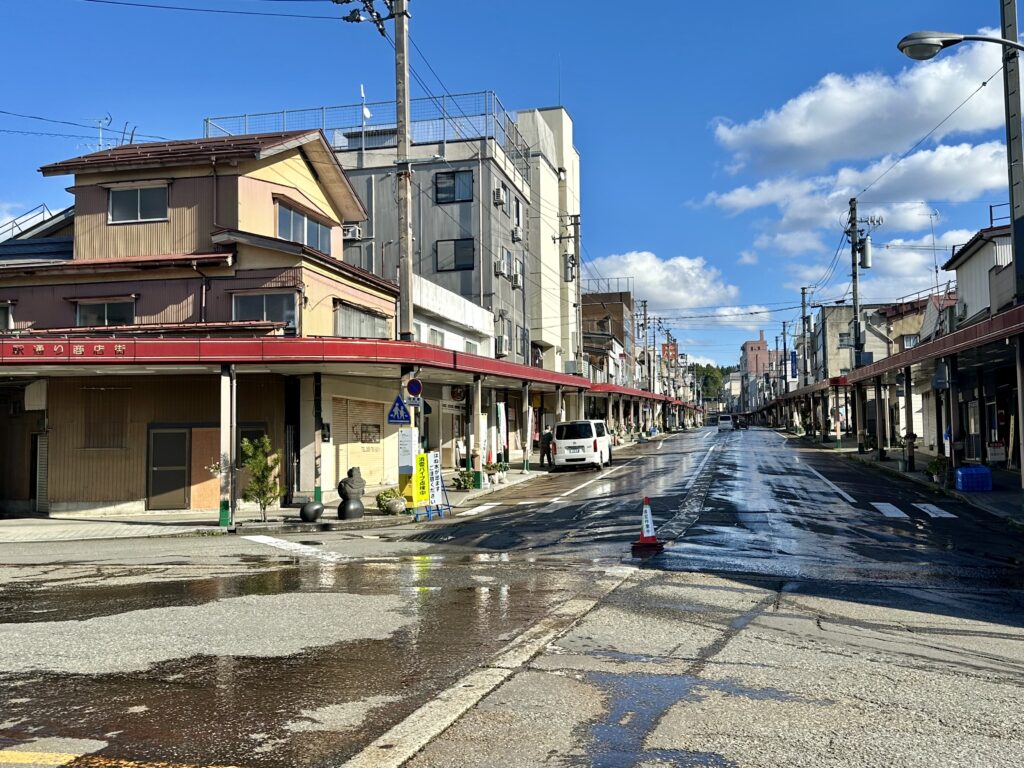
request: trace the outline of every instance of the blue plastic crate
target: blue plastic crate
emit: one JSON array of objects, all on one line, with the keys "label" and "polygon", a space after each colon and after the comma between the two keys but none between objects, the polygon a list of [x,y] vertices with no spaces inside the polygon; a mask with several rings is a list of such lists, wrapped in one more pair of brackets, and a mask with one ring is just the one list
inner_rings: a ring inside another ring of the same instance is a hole
[{"label": "blue plastic crate", "polygon": [[976,465],[957,468],[955,474],[955,484],[957,490],[968,492],[983,492],[992,490],[992,477],[990,469],[988,467]]}]

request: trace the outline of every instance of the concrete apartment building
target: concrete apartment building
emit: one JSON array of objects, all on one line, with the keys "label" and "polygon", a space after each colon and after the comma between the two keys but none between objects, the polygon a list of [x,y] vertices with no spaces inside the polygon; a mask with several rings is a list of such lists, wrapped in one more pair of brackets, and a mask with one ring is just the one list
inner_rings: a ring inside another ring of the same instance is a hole
[{"label": "concrete apartment building", "polygon": [[[414,171],[411,219],[414,273],[492,314],[491,341],[475,338],[475,328],[444,326],[436,312],[417,312],[416,340],[452,348],[461,341],[464,351],[561,373],[576,374],[576,276],[565,267],[573,249],[571,221],[579,214],[580,157],[573,143],[573,123],[563,107],[509,112],[492,91],[466,94],[413,99],[410,104],[411,157]],[[396,132],[393,101],[206,119],[208,134],[243,132],[250,125],[309,125],[323,129],[367,210],[366,222],[346,229],[345,261],[390,281],[398,280],[398,210],[394,192]],[[580,407],[574,392],[561,401],[549,397],[537,406],[550,415],[577,414]],[[518,392],[509,392],[508,411],[521,411]]]}]

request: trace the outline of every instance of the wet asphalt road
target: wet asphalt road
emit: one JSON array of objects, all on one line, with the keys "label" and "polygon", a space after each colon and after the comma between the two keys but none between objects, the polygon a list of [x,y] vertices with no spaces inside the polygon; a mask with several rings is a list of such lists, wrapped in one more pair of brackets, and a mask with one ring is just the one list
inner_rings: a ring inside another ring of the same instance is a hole
[{"label": "wet asphalt road", "polygon": [[[413,765],[1024,765],[1018,697],[1024,684],[1022,537],[999,519],[765,430],[729,433],[701,430],[618,453],[611,468],[557,473],[485,497],[450,520],[375,531],[285,536],[276,542],[227,537],[24,545],[0,553],[0,765],[203,765],[278,766],[399,765],[409,756]],[[664,554],[640,564],[628,559],[644,494],[650,497],[658,531],[670,542]]]}]

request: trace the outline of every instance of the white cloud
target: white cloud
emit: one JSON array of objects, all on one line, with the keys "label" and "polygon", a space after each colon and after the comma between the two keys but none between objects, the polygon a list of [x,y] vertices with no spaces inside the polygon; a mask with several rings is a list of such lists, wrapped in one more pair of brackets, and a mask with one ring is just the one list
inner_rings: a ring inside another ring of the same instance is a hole
[{"label": "white cloud", "polygon": [[738,264],[748,266],[758,264],[759,260],[757,252],[750,250],[742,250],[737,261]]},{"label": "white cloud", "polygon": [[[809,169],[823,168],[838,160],[862,160],[890,152],[906,150],[947,116],[955,107],[1000,69],[1000,47],[981,44],[964,44],[931,61],[911,64],[894,77],[876,72],[854,75],[826,74],[816,85],[755,119],[735,124],[724,118],[717,120],[713,131],[719,143],[733,153],[732,169],[748,163],[765,168]],[[934,140],[959,133],[977,133],[1003,126],[1001,78],[995,77],[932,135]]]},{"label": "white cloud", "polygon": [[704,259],[680,256],[664,259],[649,251],[632,251],[622,254],[615,254],[595,259],[591,264],[599,274],[634,277],[634,295],[649,301],[649,310],[703,306],[732,302],[738,297],[739,289],[725,281],[719,269],[708,265]]}]

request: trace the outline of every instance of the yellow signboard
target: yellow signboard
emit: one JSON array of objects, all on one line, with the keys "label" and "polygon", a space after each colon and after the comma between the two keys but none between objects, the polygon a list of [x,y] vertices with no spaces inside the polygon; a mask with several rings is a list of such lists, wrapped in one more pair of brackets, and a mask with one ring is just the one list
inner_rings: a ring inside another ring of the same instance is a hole
[{"label": "yellow signboard", "polygon": [[418,453],[415,458],[415,463],[412,487],[412,506],[416,507],[428,505],[430,498],[429,465],[428,454],[424,453]]}]

